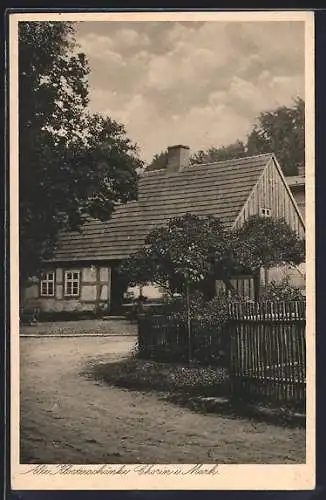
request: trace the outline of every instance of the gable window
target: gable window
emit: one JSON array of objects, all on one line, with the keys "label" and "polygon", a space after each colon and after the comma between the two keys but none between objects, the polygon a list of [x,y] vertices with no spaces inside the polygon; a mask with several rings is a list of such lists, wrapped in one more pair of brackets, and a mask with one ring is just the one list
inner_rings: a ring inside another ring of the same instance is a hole
[{"label": "gable window", "polygon": [[64,276],[64,295],[67,297],[78,297],[80,293],[80,271],[65,271]]},{"label": "gable window", "polygon": [[266,217],[270,217],[271,215],[271,209],[267,208],[262,208],[261,211],[261,215]]},{"label": "gable window", "polygon": [[55,288],[54,286],[55,282],[55,274],[53,271],[42,274],[40,282],[40,296],[45,297],[53,297]]}]

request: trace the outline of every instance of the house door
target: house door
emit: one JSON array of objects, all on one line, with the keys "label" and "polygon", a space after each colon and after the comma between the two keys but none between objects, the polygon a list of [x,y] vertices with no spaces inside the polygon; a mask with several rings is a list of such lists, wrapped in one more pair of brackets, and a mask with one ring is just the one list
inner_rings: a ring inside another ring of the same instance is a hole
[{"label": "house door", "polygon": [[127,289],[126,281],[117,270],[117,267],[113,266],[111,272],[111,288],[110,313],[112,315],[121,315],[123,311],[123,298],[124,294]]}]

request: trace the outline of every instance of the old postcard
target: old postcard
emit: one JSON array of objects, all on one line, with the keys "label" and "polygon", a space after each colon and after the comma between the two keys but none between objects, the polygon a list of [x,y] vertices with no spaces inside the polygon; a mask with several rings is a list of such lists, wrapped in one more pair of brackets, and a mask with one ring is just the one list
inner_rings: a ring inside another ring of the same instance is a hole
[{"label": "old postcard", "polygon": [[315,486],[315,413],[314,138],[314,16],[312,12],[133,12],[63,13],[12,13],[9,17],[11,338],[11,480],[13,489],[172,490],[195,489],[220,490],[310,490]]}]

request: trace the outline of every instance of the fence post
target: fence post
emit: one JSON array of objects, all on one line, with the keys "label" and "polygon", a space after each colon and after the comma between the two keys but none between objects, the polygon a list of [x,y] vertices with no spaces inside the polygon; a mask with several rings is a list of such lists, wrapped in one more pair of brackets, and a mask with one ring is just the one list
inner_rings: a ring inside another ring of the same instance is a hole
[{"label": "fence post", "polygon": [[189,281],[187,277],[186,278],[186,297],[187,317],[187,321],[188,341],[188,360],[189,366],[191,363],[192,354],[191,343],[191,326],[190,305],[190,298]]},{"label": "fence post", "polygon": [[138,350],[140,354],[145,354],[147,344],[145,341],[145,337],[146,317],[144,313],[142,314],[138,314]]}]

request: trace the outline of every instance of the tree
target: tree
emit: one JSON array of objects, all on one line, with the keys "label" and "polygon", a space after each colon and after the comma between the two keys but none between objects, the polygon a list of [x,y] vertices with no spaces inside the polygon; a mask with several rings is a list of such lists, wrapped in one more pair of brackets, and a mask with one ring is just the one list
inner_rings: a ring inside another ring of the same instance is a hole
[{"label": "tree", "polygon": [[[245,146],[243,142],[237,140],[236,142],[227,146],[215,147],[210,147],[207,151],[201,150],[197,151],[194,155],[191,156],[190,161],[191,164],[200,164],[209,163],[244,157],[246,154]],[[162,151],[161,153],[154,155],[151,163],[147,166],[146,170],[150,171],[155,170],[162,169],[166,168],[168,160],[168,151]]]},{"label": "tree", "polygon": [[146,168],[147,172],[148,171],[158,170],[166,168],[168,160],[168,154],[167,150],[165,150],[158,154],[155,154],[151,162]]},{"label": "tree", "polygon": [[237,141],[227,146],[215,147],[210,148],[206,151],[201,150],[196,153],[192,156],[190,160],[192,164],[197,164],[210,163],[229,160],[239,158],[246,156],[246,151],[245,144],[241,141]]},{"label": "tree", "polygon": [[170,295],[183,291],[186,279],[194,287],[203,280],[210,272],[212,261],[213,253],[219,251],[225,254],[225,243],[227,239],[222,225],[218,219],[211,217],[200,218],[191,214],[170,219],[167,225],[153,229],[147,236],[144,247],[127,259],[121,266],[121,272],[127,276],[131,285],[144,285],[153,282],[166,289]]},{"label": "tree", "polygon": [[177,291],[181,291],[186,299],[188,342],[188,359],[191,363],[191,315],[190,311],[191,295],[195,289],[211,275],[214,264],[214,258],[217,259],[217,254],[222,260],[227,251],[227,239],[225,230],[218,219],[211,217],[200,218],[191,214],[187,214],[183,217],[171,219],[166,226],[159,227],[150,232],[146,240],[145,245],[139,252],[129,258],[121,269],[125,276],[129,276],[130,283],[143,285],[149,282],[155,282],[168,290],[171,295]]},{"label": "tree", "polygon": [[279,265],[287,265],[296,266],[303,262],[305,258],[305,241],[298,236],[296,232],[291,229],[284,219],[276,219],[255,215],[246,220],[242,226],[234,232],[233,247],[234,258],[239,265],[250,272],[256,273],[263,267],[267,269]]},{"label": "tree", "polygon": [[192,296],[195,291],[205,291],[205,287],[213,280],[219,279],[223,280],[228,290],[235,292],[230,282],[232,274],[241,271],[247,271],[256,272],[262,266],[271,267],[277,263],[286,262],[297,263],[304,258],[304,244],[283,220],[276,220],[258,217],[252,217],[237,231],[226,230],[220,220],[211,216],[201,217],[191,214],[185,216],[170,219],[166,226],[156,228],[150,232],[145,241],[145,246],[126,260],[120,269],[123,275],[128,278],[130,285],[145,285],[149,283],[155,283],[167,289],[172,296],[177,291],[182,293],[185,302],[186,320],[188,336],[188,361],[191,362],[192,355],[191,348],[191,318]]},{"label": "tree", "polygon": [[150,232],[146,239],[144,247],[127,259],[121,266],[121,272],[128,278],[130,285],[145,285],[149,283],[155,283],[166,289],[172,295],[177,292],[185,293],[185,286],[189,285],[189,291],[205,291],[211,280],[222,280],[230,292],[234,291],[230,281],[233,275],[243,272],[256,273],[262,267],[268,268],[280,264],[298,264],[304,261],[305,243],[283,220],[254,216],[250,218],[237,230],[232,231],[225,228],[218,218],[211,217],[200,217],[192,214],[188,214],[182,217],[173,218],[168,221],[167,225],[156,228]]},{"label": "tree", "polygon": [[303,166],[305,162],[305,101],[298,97],[292,107],[282,106],[273,111],[260,113],[256,123],[248,137],[247,144],[247,151],[249,155],[271,152],[275,154],[282,168],[285,175],[289,176],[298,174],[298,167]]},{"label": "tree", "polygon": [[74,37],[74,24],[63,22],[19,22],[19,162],[20,216],[20,278],[23,287],[27,277],[39,272],[45,259],[51,257],[60,229],[79,229],[87,217],[95,217],[103,220],[110,217],[116,205],[135,198],[137,194],[137,170],[142,164],[137,155],[136,146],[127,138],[124,127],[111,119],[88,113],[88,65],[84,54],[79,53]]},{"label": "tree", "polygon": [[256,123],[253,127],[245,142],[237,141],[229,146],[217,147],[212,147],[205,151],[201,150],[194,154],[191,159],[191,163],[197,163],[198,164],[229,160],[258,154],[270,153],[274,153],[280,164],[285,176],[298,175],[298,167],[304,166],[305,160],[305,103],[303,99],[297,98],[292,107],[281,106],[272,111],[262,112],[257,118]]},{"label": "tree", "polygon": [[[274,153],[285,175],[289,176],[298,174],[298,168],[304,166],[305,162],[305,103],[303,99],[297,98],[292,107],[281,106],[272,111],[262,112],[257,118],[256,122],[248,136],[245,142],[238,140],[229,145],[218,147],[211,147],[206,150],[200,150],[193,154],[190,160],[190,164],[203,164],[240,158],[253,155],[268,153]],[[153,170],[165,168],[167,163],[167,152],[165,151],[159,154],[154,156],[152,163],[148,166],[148,170]]]}]

